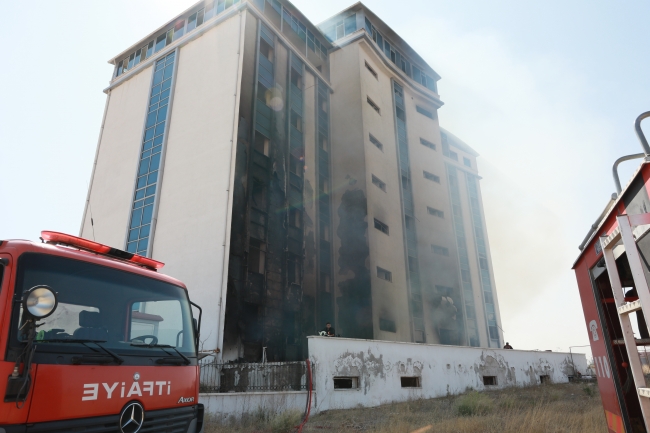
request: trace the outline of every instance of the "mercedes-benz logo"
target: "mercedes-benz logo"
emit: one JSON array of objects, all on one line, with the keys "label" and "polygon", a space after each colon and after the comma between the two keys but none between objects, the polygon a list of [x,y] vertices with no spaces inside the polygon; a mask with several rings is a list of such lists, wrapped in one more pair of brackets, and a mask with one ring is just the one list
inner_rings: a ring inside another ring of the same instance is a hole
[{"label": "mercedes-benz logo", "polygon": [[133,402],[126,405],[120,416],[119,424],[121,433],[138,433],[142,427],[144,420],[144,410],[141,404],[137,402]]}]

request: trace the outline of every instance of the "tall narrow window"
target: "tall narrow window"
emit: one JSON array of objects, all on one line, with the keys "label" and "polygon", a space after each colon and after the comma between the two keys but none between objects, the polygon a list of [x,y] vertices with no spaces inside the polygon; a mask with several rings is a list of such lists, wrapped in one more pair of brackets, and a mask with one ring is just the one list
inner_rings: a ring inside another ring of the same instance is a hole
[{"label": "tall narrow window", "polygon": [[175,53],[171,53],[164,58],[156,62],[150,96],[148,112],[145,123],[145,129],[138,168],[137,177],[128,232],[126,248],[128,252],[147,255],[156,193],[165,132],[167,120],[172,78],[174,67]]}]

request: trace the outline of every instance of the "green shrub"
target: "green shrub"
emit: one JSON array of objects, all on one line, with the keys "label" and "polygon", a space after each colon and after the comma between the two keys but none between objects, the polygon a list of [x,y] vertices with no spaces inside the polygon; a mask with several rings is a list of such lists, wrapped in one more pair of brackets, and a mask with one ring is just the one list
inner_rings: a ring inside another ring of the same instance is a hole
[{"label": "green shrub", "polygon": [[588,384],[585,384],[582,388],[582,389],[589,398],[592,398],[596,393],[592,386]]},{"label": "green shrub", "polygon": [[288,433],[292,432],[297,425],[300,424],[302,416],[301,412],[296,410],[291,410],[280,413],[273,417],[270,423],[270,428],[272,433]]},{"label": "green shrub", "polygon": [[481,393],[474,391],[459,397],[456,402],[457,413],[462,416],[469,416],[484,415],[490,413],[493,407],[493,403],[492,399],[483,393]]}]

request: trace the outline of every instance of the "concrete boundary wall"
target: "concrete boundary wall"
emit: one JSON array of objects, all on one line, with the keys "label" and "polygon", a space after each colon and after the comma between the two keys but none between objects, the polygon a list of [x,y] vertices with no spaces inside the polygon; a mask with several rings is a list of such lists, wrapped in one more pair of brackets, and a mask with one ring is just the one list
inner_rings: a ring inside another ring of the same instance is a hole
[{"label": "concrete boundary wall", "polygon": [[[272,415],[284,412],[288,410],[295,410],[305,413],[308,395],[308,391],[283,391],[281,392],[256,392],[234,393],[212,393],[200,394],[199,402],[205,404],[205,412],[207,419],[222,423],[233,420],[239,420],[245,415],[254,415],[261,412]],[[312,392],[312,406],[311,415],[315,414],[315,408],[317,404],[316,392]]]},{"label": "concrete boundary wall", "polygon": [[[567,383],[574,369],[584,374],[587,368],[585,354],[572,354],[557,352],[508,350],[352,339],[317,337],[308,337],[310,359],[315,365],[314,385],[319,394],[316,410],[346,409],[359,406],[370,407],[395,402],[439,397],[462,393],[469,389],[484,390],[497,389],[514,386],[540,385],[542,376],[552,383]],[[347,386],[351,381],[355,389],[334,389],[334,377],[339,378],[352,378],[337,383]],[[497,385],[484,385],[484,376],[493,377]],[[402,376],[407,384],[416,387],[402,387]]]}]

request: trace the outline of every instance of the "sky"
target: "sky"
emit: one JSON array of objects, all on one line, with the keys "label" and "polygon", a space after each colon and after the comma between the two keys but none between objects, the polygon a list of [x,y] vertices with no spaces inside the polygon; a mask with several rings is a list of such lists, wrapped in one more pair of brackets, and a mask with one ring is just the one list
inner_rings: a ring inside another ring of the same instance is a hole
[{"label": "sky", "polygon": [[[649,61],[646,26],[650,3],[638,0],[615,2],[600,0],[549,0],[545,2],[522,2],[518,0],[411,0],[407,2],[368,0],[363,2],[399,34],[443,77],[437,85],[444,105],[439,111],[440,124],[480,152],[479,167],[490,244],[505,339],[517,349],[564,350],[589,343],[572,266],[579,253],[578,246],[614,191],[610,168],[617,157],[642,151],[633,131],[634,118],[650,108]],[[0,13],[4,18],[4,61],[0,73],[0,207],[0,239],[19,238],[35,240],[44,229],[78,234],[106,98],[103,92],[114,69],[106,61],[196,2],[187,0],[35,1],[0,1]],[[294,4],[315,24],[350,6],[353,0],[294,0]],[[621,181],[625,185],[639,161],[622,164]],[[589,353],[588,347],[572,349]]]}]

